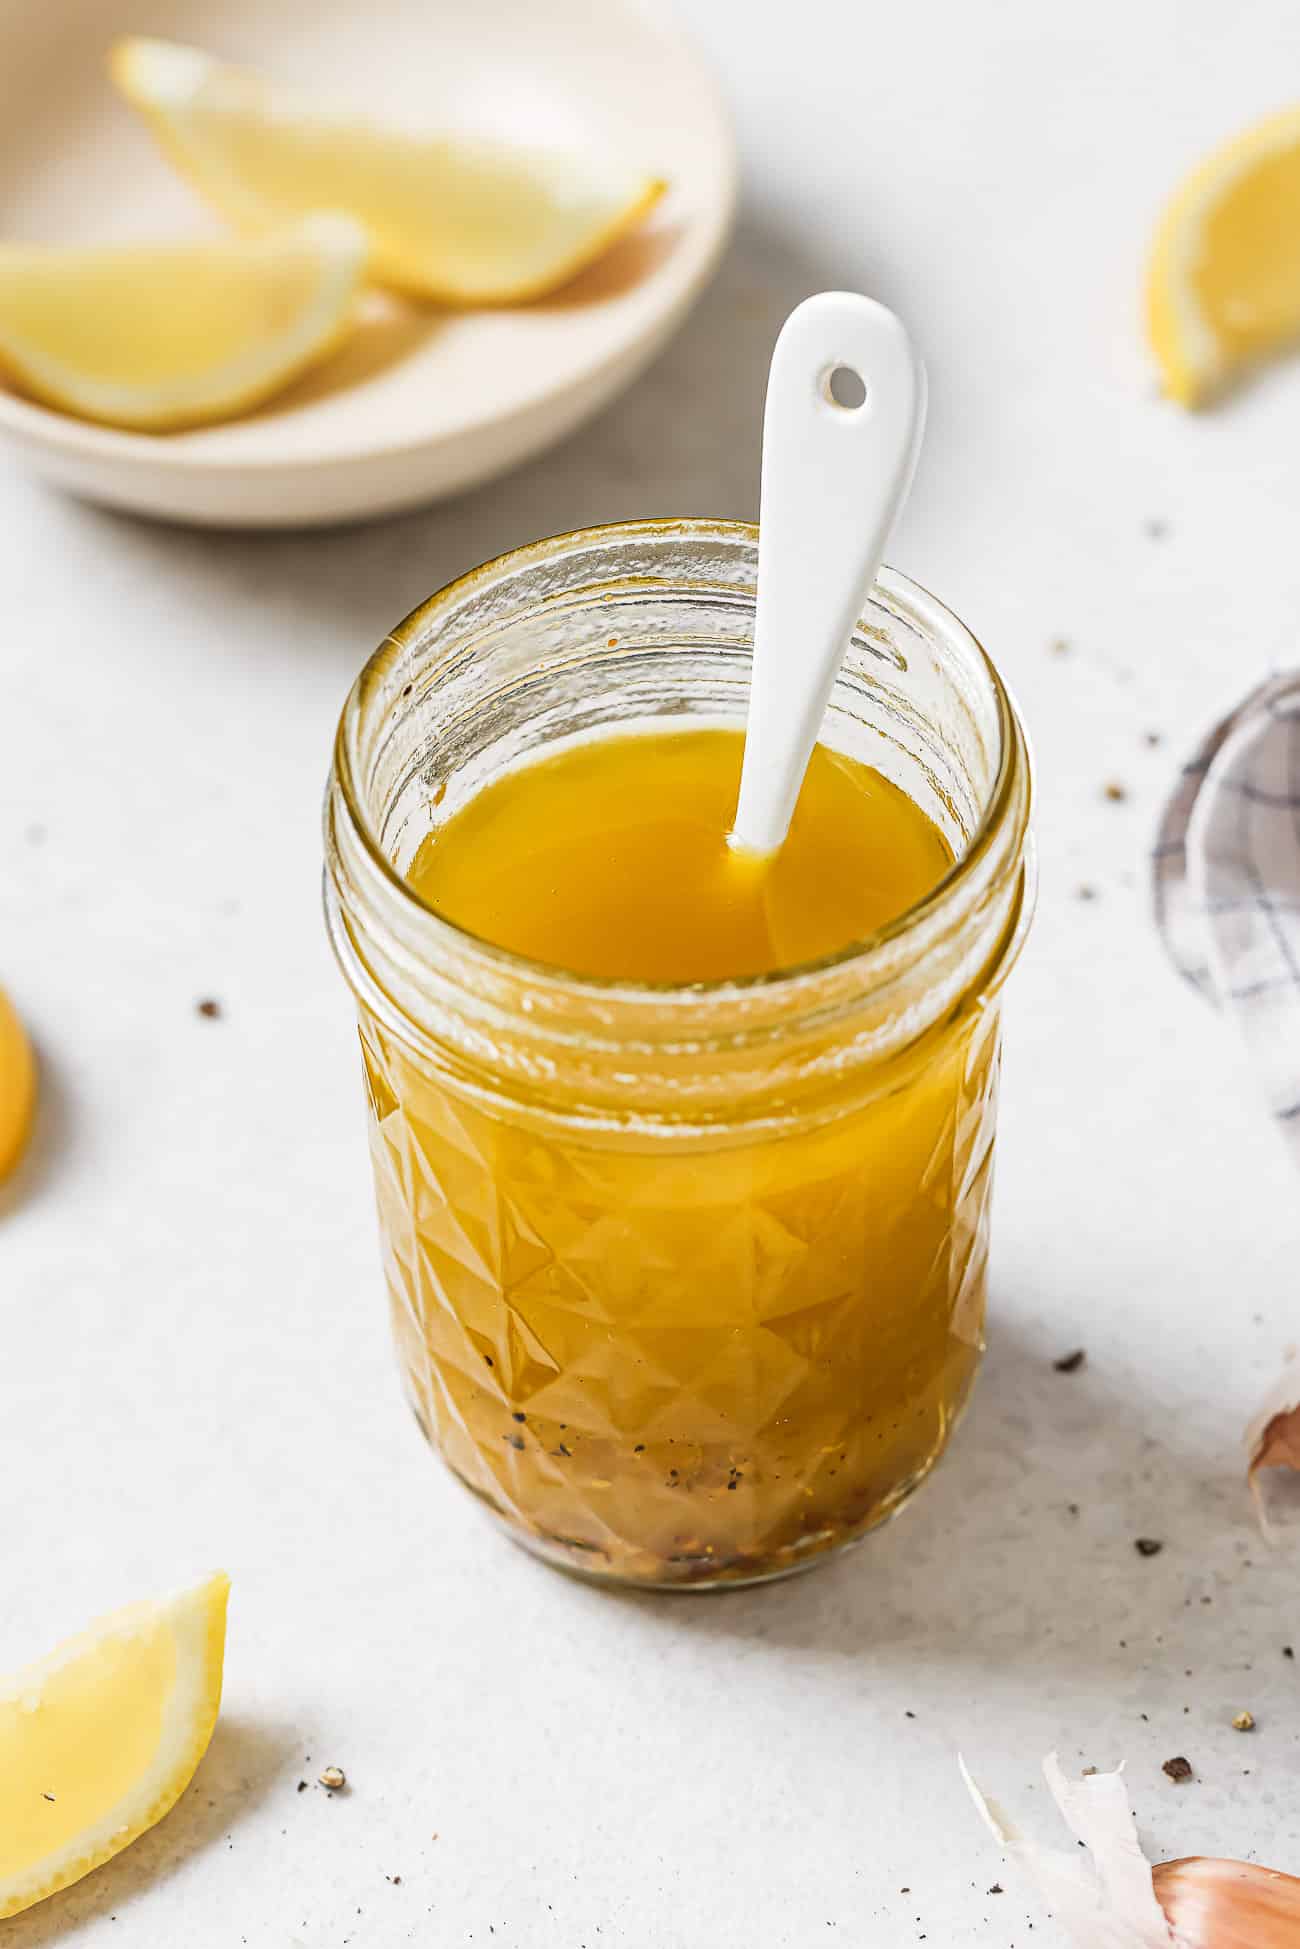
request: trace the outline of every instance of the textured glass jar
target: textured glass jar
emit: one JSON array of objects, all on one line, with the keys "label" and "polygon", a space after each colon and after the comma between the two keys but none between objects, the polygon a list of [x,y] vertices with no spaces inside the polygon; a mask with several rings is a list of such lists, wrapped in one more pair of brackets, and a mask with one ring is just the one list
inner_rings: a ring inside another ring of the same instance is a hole
[{"label": "textured glass jar", "polygon": [[752,635],[757,533],[742,524],[686,521],[628,524],[547,540],[485,565],[430,599],[386,640],[360,675],[342,716],[326,806],[326,906],[335,950],[358,1003],[385,1268],[399,1358],[416,1418],[436,1451],[516,1538],[553,1562],[603,1578],[660,1587],[717,1585],[784,1574],[857,1537],[898,1509],[944,1448],[981,1356],[1002,985],[1033,905],[1028,861],[1029,769],[1022,729],[995,670],[959,621],[904,577],[883,571],[834,691],[823,738],[900,784],[945,832],[958,862],[924,902],[869,939],[804,970],[735,982],[664,988],[573,977],[472,938],[423,905],[401,877],[423,838],[489,779],[523,757],[603,726],[744,719]]}]

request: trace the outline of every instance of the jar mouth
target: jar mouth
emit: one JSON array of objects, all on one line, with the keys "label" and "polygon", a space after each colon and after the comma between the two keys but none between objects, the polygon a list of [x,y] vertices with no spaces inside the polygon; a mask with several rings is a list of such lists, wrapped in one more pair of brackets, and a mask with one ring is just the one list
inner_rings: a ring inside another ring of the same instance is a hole
[{"label": "jar mouth", "polygon": [[[372,867],[409,916],[431,930],[439,945],[517,983],[562,990],[574,999],[600,1003],[706,1004],[761,995],[773,999],[896,951],[912,932],[928,932],[980,871],[1017,793],[1017,777],[1029,764],[1025,737],[1015,705],[993,662],[975,636],[929,591],[894,569],[882,567],[873,590],[931,632],[957,631],[975,654],[994,701],[998,742],[997,766],[991,786],[970,833],[947,872],[920,899],[876,929],[816,959],[757,973],[685,983],[594,975],[522,954],[465,928],[420,896],[389,856],[357,782],[356,742],[367,697],[418,636],[430,634],[441,617],[492,585],[541,566],[566,550],[630,543],[716,538],[720,542],[758,547],[757,524],[695,517],[648,519],[588,527],[552,536],[493,557],[452,581],[413,609],[368,659],[345,701],[334,744],[334,776],[349,822]],[[1021,826],[1028,826],[1028,793],[1022,791]]]}]

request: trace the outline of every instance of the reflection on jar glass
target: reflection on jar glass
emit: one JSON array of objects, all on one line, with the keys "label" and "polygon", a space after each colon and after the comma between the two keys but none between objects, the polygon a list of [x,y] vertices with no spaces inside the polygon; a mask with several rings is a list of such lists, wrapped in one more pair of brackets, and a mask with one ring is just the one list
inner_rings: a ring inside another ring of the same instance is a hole
[{"label": "reflection on jar glass", "polygon": [[683,521],[611,526],[545,542],[490,563],[432,598],[387,639],[359,677],[341,721],[326,811],[328,915],[335,948],[358,1002],[384,1260],[397,1346],[413,1410],[432,1446],[518,1540],[553,1562],[602,1578],[660,1587],[699,1587],[779,1576],[857,1538],[899,1508],[944,1448],[982,1352],[1002,981],[1020,947],[1033,898],[1028,858],[1029,770],[1022,729],[994,669],[958,620],[902,576],[883,571],[834,690],[822,741],[872,766],[913,799],[944,835],[956,864],[922,902],[866,940],[803,970],[685,987],[577,978],[474,939],[422,904],[403,879],[424,837],[506,769],[581,732],[662,723],[743,721],[753,623],[756,532],[741,524]]}]

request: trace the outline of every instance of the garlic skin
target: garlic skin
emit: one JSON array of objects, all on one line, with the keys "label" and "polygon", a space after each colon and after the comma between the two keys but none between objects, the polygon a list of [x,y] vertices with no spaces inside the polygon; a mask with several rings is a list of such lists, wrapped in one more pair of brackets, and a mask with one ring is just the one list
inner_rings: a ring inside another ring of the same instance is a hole
[{"label": "garlic skin", "polygon": [[1044,1776],[1060,1813],[1081,1847],[1071,1851],[1045,1846],[1023,1833],[1005,1810],[982,1791],[959,1754],[957,1764],[977,1809],[997,1842],[1033,1883],[1044,1905],[1073,1949],[1192,1949],[1177,1940],[1154,1894],[1150,1867],[1141,1851],[1121,1769],[1069,1780],[1053,1752],[1043,1762]]},{"label": "garlic skin", "polygon": [[1244,1862],[1203,1857],[1191,1857],[1157,1865],[1152,1871],[1154,1890],[1179,1949],[1300,1949],[1300,1878]]},{"label": "garlic skin", "polygon": [[1004,1810],[980,1790],[959,1755],[958,1764],[976,1806],[1000,1846],[1033,1883],[1059,1929],[1074,1949],[1300,1949],[1300,1878],[1246,1862],[1193,1856],[1149,1867],[1141,1851],[1121,1769],[1074,1778],[1065,1775],[1053,1753],[1044,1760],[1044,1774],[1059,1811],[1081,1847],[1069,1854],[1025,1836]]},{"label": "garlic skin", "polygon": [[1269,1389],[1244,1434],[1247,1463],[1247,1479],[1259,1527],[1266,1540],[1275,1541],[1278,1523],[1293,1523],[1300,1512],[1300,1358],[1293,1354],[1278,1380]]}]

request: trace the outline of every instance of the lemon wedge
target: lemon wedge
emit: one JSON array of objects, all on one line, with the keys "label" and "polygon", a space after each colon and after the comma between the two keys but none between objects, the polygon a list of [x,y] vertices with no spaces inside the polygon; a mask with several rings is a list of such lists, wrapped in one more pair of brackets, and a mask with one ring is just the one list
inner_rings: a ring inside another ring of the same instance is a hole
[{"label": "lemon wedge", "polygon": [[81,248],[7,247],[0,250],[0,368],[36,398],[89,419],[141,430],[166,430],[227,418],[260,402],[333,347],[346,330],[366,254],[364,233],[346,216],[322,214],[256,243],[227,240]]},{"label": "lemon wedge", "polygon": [[629,164],[586,153],[532,150],[474,136],[405,134],[298,98],[192,48],[153,39],[128,39],[114,46],[109,64],[116,84],[148,121],[167,156],[235,227],[250,235],[316,207],[346,210],[365,227],[371,242],[371,273],[377,280],[414,294],[456,304],[513,303],[537,297],[567,281],[644,215],[666,185]]},{"label": "lemon wedge", "polygon": [[1300,337],[1300,108],[1260,122],[1218,150],[1187,179],[1168,204],[1156,236],[1148,275],[1147,310],[1149,336],[1168,395],[1188,406],[1210,399],[1234,374]]},{"label": "lemon wedge", "polygon": [[0,1919],[13,1915],[74,1882],[116,1854],[165,1815],[189,1783],[210,1741],[220,1702],[229,1579],[221,1572],[171,1599],[133,1604],[98,1621],[42,1661],[0,1681]]},{"label": "lemon wedge", "polygon": [[30,1044],[17,1015],[4,993],[0,990],[0,1179],[16,1165],[28,1137],[34,1112],[36,1093],[36,1067]]}]

